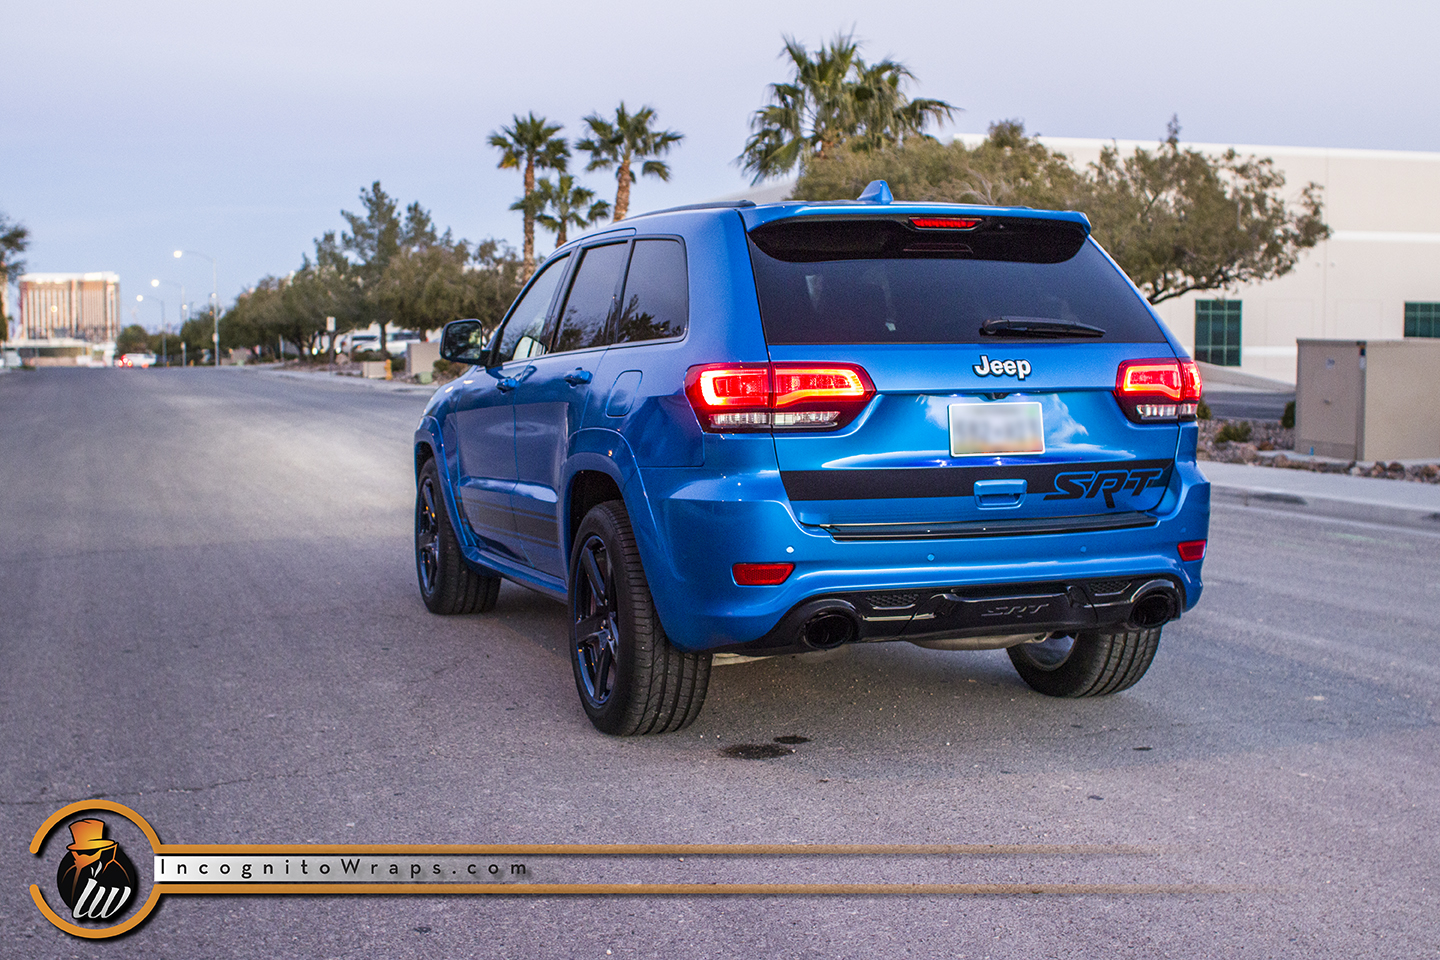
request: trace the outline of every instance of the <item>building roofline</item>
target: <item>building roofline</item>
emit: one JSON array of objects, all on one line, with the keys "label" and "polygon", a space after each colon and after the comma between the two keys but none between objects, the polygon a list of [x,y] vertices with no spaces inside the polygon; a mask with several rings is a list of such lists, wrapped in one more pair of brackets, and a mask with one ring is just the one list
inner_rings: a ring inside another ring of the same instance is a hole
[{"label": "building roofline", "polygon": [[[1179,146],[1207,153],[1220,153],[1233,148],[1238,154],[1251,155],[1381,160],[1395,160],[1425,162],[1440,162],[1440,152],[1407,151],[1358,148],[1319,147],[1191,142],[1181,140]],[[1114,146],[1126,154],[1137,148],[1153,149],[1162,141],[1040,136],[1035,139],[1047,147],[1063,152],[1068,148],[1100,149],[1107,146]],[[976,146],[988,139],[985,134],[958,134],[954,137],[968,147]]]},{"label": "building roofline", "polygon": [[72,273],[26,273],[17,278],[19,282],[45,283],[50,282],[94,281],[105,281],[118,283],[120,279],[119,274],[112,272],[104,271],[102,272]]}]

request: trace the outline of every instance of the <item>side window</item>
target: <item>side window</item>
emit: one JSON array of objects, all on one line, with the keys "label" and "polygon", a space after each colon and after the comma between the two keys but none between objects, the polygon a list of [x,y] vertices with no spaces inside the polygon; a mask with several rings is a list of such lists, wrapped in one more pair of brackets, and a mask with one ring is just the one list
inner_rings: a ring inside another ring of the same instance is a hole
[{"label": "side window", "polygon": [[678,337],[684,334],[688,320],[688,283],[685,250],[679,241],[666,239],[643,239],[636,242],[622,300],[622,308],[617,327],[616,343],[634,342]]},{"label": "side window", "polygon": [[565,269],[566,255],[545,264],[538,276],[514,307],[502,333],[498,355],[499,363],[541,355],[547,352],[546,345],[548,341],[546,323],[549,307]]},{"label": "side window", "polygon": [[586,249],[578,267],[562,312],[556,348],[557,353],[604,345],[606,341],[606,325],[614,306],[616,293],[624,266],[628,243],[617,243]]}]

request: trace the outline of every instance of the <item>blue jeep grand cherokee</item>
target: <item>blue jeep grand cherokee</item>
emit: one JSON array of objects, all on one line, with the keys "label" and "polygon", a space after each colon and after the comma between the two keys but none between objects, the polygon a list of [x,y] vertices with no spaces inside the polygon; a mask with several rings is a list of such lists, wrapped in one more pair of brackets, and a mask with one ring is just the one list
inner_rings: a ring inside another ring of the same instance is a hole
[{"label": "blue jeep grand cherokee", "polygon": [[894,639],[947,650],[1006,649],[1023,680],[1052,696],[1106,695],[1134,684],[1151,664],[1163,625],[1199,600],[1210,490],[1195,464],[1199,371],[1074,212],[894,202],[879,181],[852,203],[709,204],[635,217],[564,246],[543,264],[487,343],[476,320],[447,325],[441,355],[472,366],[431,400],[415,435],[417,571],[424,602],[436,614],[490,610],[503,577],[570,604],[572,665],[582,705],[597,728],[616,735],[678,730],[699,714],[714,652],[767,655]]}]

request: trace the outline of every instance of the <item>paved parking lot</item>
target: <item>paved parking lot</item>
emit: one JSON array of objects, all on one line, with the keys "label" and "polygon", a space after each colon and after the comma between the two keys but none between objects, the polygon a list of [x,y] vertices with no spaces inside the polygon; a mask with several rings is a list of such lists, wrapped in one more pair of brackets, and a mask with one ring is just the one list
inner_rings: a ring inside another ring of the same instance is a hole
[{"label": "paved parking lot", "polygon": [[[507,584],[493,614],[441,619],[426,614],[413,585],[409,438],[425,393],[239,371],[40,371],[0,377],[0,721],[1,886],[0,935],[7,956],[287,957],[418,956],[1416,957],[1436,955],[1440,809],[1435,693],[1440,676],[1440,533],[1227,501],[1216,506],[1202,605],[1166,631],[1152,672],[1130,692],[1097,701],[1055,701],[1029,692],[1001,652],[949,653],[885,644],[717,668],[700,721],[680,734],[618,741],[596,734],[580,712],[565,654],[566,619],[560,605]],[[1091,895],[744,897],[174,897],[129,938],[97,944],[71,939],[44,922],[25,893],[28,883],[53,884],[55,864],[25,850],[38,824],[65,803],[102,796],[139,810],[169,843],[833,843],[1004,844],[1018,848],[995,855],[616,863],[609,875],[784,881],[1089,884],[1115,889]]]}]

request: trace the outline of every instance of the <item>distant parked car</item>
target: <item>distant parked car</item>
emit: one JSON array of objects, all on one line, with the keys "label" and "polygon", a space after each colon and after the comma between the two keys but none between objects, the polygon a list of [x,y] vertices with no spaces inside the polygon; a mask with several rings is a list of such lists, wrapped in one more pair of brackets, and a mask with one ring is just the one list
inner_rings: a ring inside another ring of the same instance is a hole
[{"label": "distant parked car", "polygon": [[[424,341],[423,335],[412,330],[389,330],[386,337],[386,353],[392,357],[401,357],[405,356],[408,343]],[[344,348],[345,352],[353,353],[362,351],[380,352],[378,333],[357,332],[349,335],[348,346]]]},{"label": "distant parked car", "polygon": [[387,352],[393,357],[404,357],[407,352],[407,345],[412,342],[424,342],[425,338],[422,333],[411,330],[390,331],[387,340]]},{"label": "distant parked car", "polygon": [[147,368],[155,365],[157,358],[154,354],[148,353],[127,353],[118,360],[116,365],[119,367],[126,367]]}]

